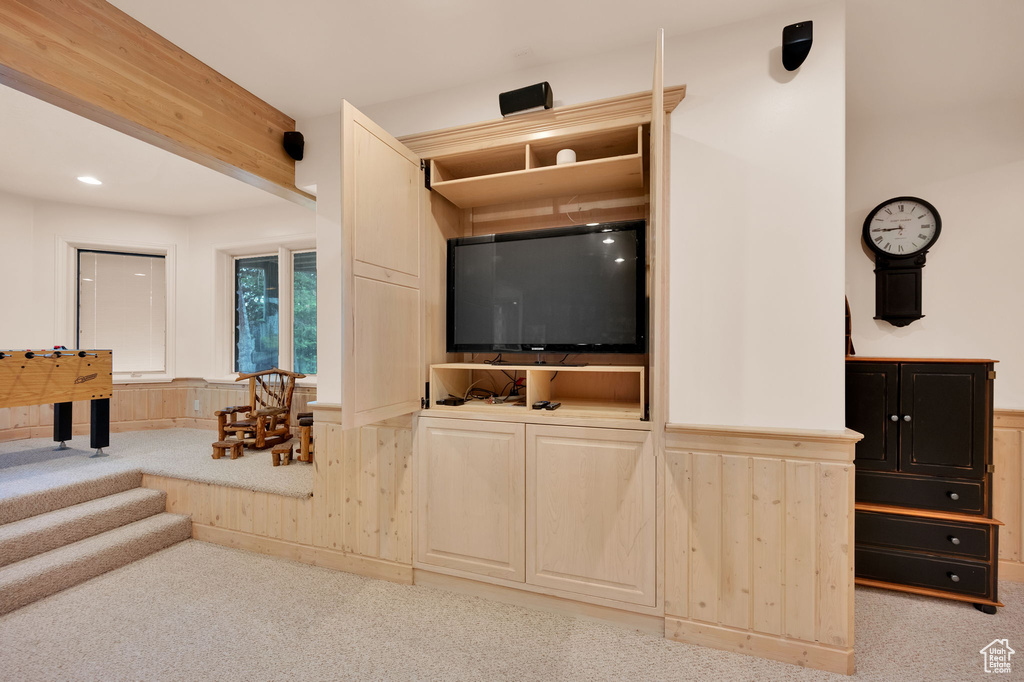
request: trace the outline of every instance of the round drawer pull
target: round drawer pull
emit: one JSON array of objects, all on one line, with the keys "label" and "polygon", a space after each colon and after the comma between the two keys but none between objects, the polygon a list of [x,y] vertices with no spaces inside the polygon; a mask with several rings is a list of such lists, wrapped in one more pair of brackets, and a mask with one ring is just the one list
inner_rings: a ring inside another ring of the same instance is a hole
[{"label": "round drawer pull", "polygon": [[954,492],[948,492],[947,494],[951,500],[955,501],[959,500],[959,494]]},{"label": "round drawer pull", "polygon": [[898,422],[899,420],[899,419],[898,415],[891,415],[890,419],[894,422]]},{"label": "round drawer pull", "polygon": [[911,420],[911,416],[909,415],[905,415],[904,418],[903,418],[905,422],[910,422]]},{"label": "round drawer pull", "polygon": [[954,545],[959,545],[961,541],[960,540],[960,539],[954,536],[951,536],[947,539]]},{"label": "round drawer pull", "polygon": [[960,578],[957,574],[953,573],[948,573],[949,577],[952,582],[959,582]]}]

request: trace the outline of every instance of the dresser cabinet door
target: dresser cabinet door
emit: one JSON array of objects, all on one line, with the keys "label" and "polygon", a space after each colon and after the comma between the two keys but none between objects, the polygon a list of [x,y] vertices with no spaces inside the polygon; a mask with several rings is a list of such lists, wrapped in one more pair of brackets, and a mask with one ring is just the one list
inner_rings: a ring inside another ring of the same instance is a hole
[{"label": "dresser cabinet door", "polygon": [[416,500],[417,518],[416,559],[420,563],[519,582],[525,581],[525,553],[524,424],[448,419],[420,418],[417,433],[417,483]]},{"label": "dresser cabinet door", "polygon": [[649,432],[592,428],[541,426],[527,426],[527,580],[530,584],[652,607],[655,602],[656,567],[656,467]]},{"label": "dresser cabinet door", "polygon": [[901,365],[900,396],[900,470],[904,472],[957,478],[983,478],[986,473],[987,440],[990,427],[988,416],[988,383],[986,366],[966,364],[906,364]]},{"label": "dresser cabinet door", "polygon": [[846,425],[851,429],[863,434],[864,438],[856,444],[855,463],[858,470],[897,471],[900,422],[892,420],[893,415],[902,420],[898,412],[899,393],[898,388],[899,372],[897,363],[867,363],[854,362],[846,364]]}]

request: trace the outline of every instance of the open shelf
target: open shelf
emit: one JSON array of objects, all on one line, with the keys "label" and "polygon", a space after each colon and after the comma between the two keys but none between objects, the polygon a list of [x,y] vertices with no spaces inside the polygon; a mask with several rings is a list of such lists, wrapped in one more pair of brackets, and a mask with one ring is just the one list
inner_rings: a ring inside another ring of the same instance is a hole
[{"label": "open shelf", "polygon": [[[460,208],[470,208],[533,199],[643,187],[643,127],[633,127],[540,139],[530,143],[489,150],[485,153],[471,152],[431,160],[431,188]],[[574,163],[558,165],[554,162],[559,149],[574,149],[577,159]]]},{"label": "open shelf", "polygon": [[[576,367],[556,365],[495,365],[471,363],[448,363],[431,366],[430,409],[442,412],[469,412],[521,417],[532,420],[548,416],[555,418],[642,420],[645,412],[644,389],[645,368],[641,366],[617,366],[595,365]],[[436,402],[450,396],[464,398],[471,388],[484,388],[506,396],[509,391],[510,377],[525,378],[525,401],[520,403],[492,403],[475,398],[460,406],[439,406]],[[555,410],[533,410],[531,405],[540,400],[560,402],[561,406]]]}]

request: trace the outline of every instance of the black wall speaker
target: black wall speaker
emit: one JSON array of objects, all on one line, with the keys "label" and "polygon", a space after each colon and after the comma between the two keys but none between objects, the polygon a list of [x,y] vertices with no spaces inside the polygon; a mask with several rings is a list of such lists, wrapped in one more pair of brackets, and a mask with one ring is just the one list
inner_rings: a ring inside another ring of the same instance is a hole
[{"label": "black wall speaker", "polygon": [[552,91],[548,82],[543,82],[537,84],[499,94],[499,105],[502,116],[506,116],[510,114],[538,108],[550,109],[553,105]]},{"label": "black wall speaker", "polygon": [[805,21],[786,26],[783,30],[782,47],[782,58],[784,67],[788,71],[793,71],[800,67],[808,55],[813,41],[812,29],[813,21]]},{"label": "black wall speaker", "polygon": [[304,138],[302,133],[297,131],[285,131],[283,139],[283,146],[286,152],[293,159],[297,161],[303,159],[304,145]]}]

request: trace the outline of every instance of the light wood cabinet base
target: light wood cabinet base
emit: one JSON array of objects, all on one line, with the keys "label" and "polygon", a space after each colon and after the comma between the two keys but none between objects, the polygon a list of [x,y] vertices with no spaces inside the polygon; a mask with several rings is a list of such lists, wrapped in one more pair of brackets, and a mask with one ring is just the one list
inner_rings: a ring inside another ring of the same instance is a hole
[{"label": "light wood cabinet base", "polygon": [[665,617],[665,636],[670,640],[703,646],[770,659],[805,667],[848,675],[852,675],[855,670],[853,647],[832,647],[813,642],[805,641],[670,617]]}]

